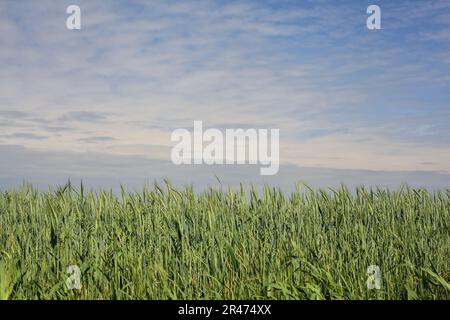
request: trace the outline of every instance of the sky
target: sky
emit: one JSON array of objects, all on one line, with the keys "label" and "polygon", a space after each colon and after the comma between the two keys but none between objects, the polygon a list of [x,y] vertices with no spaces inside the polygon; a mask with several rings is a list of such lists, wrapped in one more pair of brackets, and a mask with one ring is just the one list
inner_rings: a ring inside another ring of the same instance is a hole
[{"label": "sky", "polygon": [[[449,188],[450,173],[450,1],[327,1],[115,1],[111,0],[63,1],[0,0],[0,188],[16,187],[24,180],[40,186],[62,182],[69,178],[88,181],[94,186],[115,187],[120,183],[137,188],[145,182],[166,177],[182,184],[195,184],[200,187],[214,183],[216,174],[231,185],[242,181],[259,184],[266,182],[285,187],[300,181],[327,186],[343,183],[396,186],[402,183],[433,188]],[[276,128],[280,130],[280,173],[264,181],[255,168],[249,166],[177,167],[170,162],[171,132],[179,128],[192,129],[194,120],[202,120],[205,126],[213,128]],[[367,30],[367,7],[373,3],[381,7],[381,30]],[[81,30],[68,30],[66,8],[74,3],[81,8]]]}]

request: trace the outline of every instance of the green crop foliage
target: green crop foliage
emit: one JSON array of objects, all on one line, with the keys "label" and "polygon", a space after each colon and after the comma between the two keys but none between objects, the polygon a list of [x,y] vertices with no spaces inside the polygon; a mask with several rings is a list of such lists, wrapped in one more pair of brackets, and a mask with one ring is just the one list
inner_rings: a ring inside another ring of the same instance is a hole
[{"label": "green crop foliage", "polygon": [[[76,188],[69,185],[44,192],[25,185],[18,190],[0,191],[0,299],[450,299],[450,190],[431,193],[425,190],[405,187],[396,190],[359,188],[351,192],[347,188],[320,190],[299,185],[296,191],[288,195],[267,186],[259,193],[254,188],[226,189],[212,189],[197,194],[191,188],[177,189],[168,184],[143,188],[142,192],[123,192],[118,196],[111,191]],[[379,266],[381,273],[381,289],[368,290],[366,269],[372,265]],[[78,265],[81,271],[81,290],[72,290],[66,286],[69,265]]]}]

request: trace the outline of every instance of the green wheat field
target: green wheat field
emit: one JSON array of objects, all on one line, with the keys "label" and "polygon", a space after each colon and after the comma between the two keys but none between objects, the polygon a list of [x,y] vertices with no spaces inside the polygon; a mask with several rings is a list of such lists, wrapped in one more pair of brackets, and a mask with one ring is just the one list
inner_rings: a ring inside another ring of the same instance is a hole
[{"label": "green wheat field", "polygon": [[[450,190],[435,192],[405,187],[395,190],[362,188],[349,190],[343,186],[338,189],[313,189],[301,184],[289,195],[268,186],[258,192],[254,188],[210,189],[199,194],[190,188],[178,189],[167,183],[144,188],[139,192],[127,192],[122,189],[122,194],[67,185],[43,192],[26,185],[17,190],[0,190],[0,299],[450,299]],[[67,267],[76,264],[81,270],[81,289],[69,290]],[[368,269],[371,265],[380,266],[381,289],[367,289]]]}]

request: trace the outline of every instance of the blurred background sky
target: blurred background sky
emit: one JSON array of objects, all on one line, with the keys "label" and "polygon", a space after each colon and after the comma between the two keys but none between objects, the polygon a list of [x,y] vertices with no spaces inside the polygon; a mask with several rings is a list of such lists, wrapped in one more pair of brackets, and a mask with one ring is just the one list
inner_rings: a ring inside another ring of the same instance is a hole
[{"label": "blurred background sky", "polygon": [[[327,1],[96,1],[0,0],[0,188],[16,187],[25,180],[39,186],[83,179],[90,185],[116,188],[120,182],[131,188],[139,188],[144,182],[167,177],[178,184],[193,184],[199,188],[217,183],[215,174],[226,184],[235,184],[241,181],[261,185],[264,181],[289,190],[298,180],[321,186],[369,184],[392,187],[404,183],[436,189],[450,187],[450,1]],[[170,162],[170,133],[177,128],[192,129],[194,120],[202,120],[205,126],[219,128],[280,128],[280,173],[273,177],[259,177],[259,166],[221,166],[177,167]],[[80,5],[82,13],[82,29],[71,31],[66,28],[66,8],[72,4]],[[382,14],[382,30],[366,29],[367,7],[371,4],[380,5]]]}]

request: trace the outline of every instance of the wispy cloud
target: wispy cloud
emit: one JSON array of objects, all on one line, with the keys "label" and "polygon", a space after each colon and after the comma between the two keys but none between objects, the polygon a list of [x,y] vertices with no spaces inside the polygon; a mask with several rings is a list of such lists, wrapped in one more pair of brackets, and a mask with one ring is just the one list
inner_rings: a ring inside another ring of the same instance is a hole
[{"label": "wispy cloud", "polygon": [[[30,150],[20,146],[12,145],[5,146],[0,144],[0,169],[0,188],[8,188],[19,185],[24,182],[29,182],[38,187],[46,189],[50,185],[54,186],[65,184],[69,178],[76,187],[82,181],[86,187],[100,187],[120,192],[120,184],[124,185],[130,190],[141,190],[145,183],[162,182],[166,177],[178,187],[192,186],[197,190],[204,190],[210,187],[239,187],[240,183],[262,187],[265,183],[288,192],[293,191],[298,183],[307,183],[312,186],[325,188],[338,187],[344,182],[352,191],[356,186],[361,185],[396,188],[406,182],[413,187],[422,187],[432,190],[447,188],[450,175],[429,170],[423,171],[395,171],[341,170],[326,168],[315,168],[286,165],[282,166],[278,175],[267,177],[263,177],[258,174],[259,169],[253,166],[173,166],[170,161],[150,159],[136,155],[115,155],[95,152],[82,154],[67,152],[47,152]],[[221,184],[217,181],[216,176],[220,178]]]},{"label": "wispy cloud", "polygon": [[46,136],[37,135],[32,133],[15,133],[13,134],[0,135],[0,139],[14,140],[18,139],[23,140],[45,140],[49,138]]},{"label": "wispy cloud", "polygon": [[115,141],[116,139],[112,137],[104,136],[94,136],[96,137],[91,137],[83,138],[79,139],[79,141],[89,143],[107,142]]},{"label": "wispy cloud", "polygon": [[[139,154],[139,146],[157,145],[169,150],[171,129],[192,126],[193,120],[202,120],[207,127],[272,127],[281,129],[281,162],[307,166],[381,170],[402,169],[414,170],[429,169],[450,171],[450,132],[448,128],[450,95],[450,72],[448,35],[450,8],[447,1],[379,1],[382,11],[382,30],[371,32],[365,28],[367,1],[302,1],[244,1],[234,2],[212,1],[77,1],[82,9],[82,31],[68,31],[65,27],[65,9],[72,1],[24,1],[0,2],[0,64],[0,119],[2,140],[16,141],[22,134],[20,143],[27,147],[59,151],[75,150],[82,152],[96,151],[117,154],[128,153],[131,145],[134,154]],[[143,147],[140,154],[147,157],[154,154]],[[42,139],[22,136],[25,132]]]},{"label": "wispy cloud", "polygon": [[64,122],[76,121],[79,122],[99,122],[107,119],[109,114],[105,113],[95,112],[82,111],[78,111],[80,112],[70,112],[63,115],[58,118],[57,121]]}]

